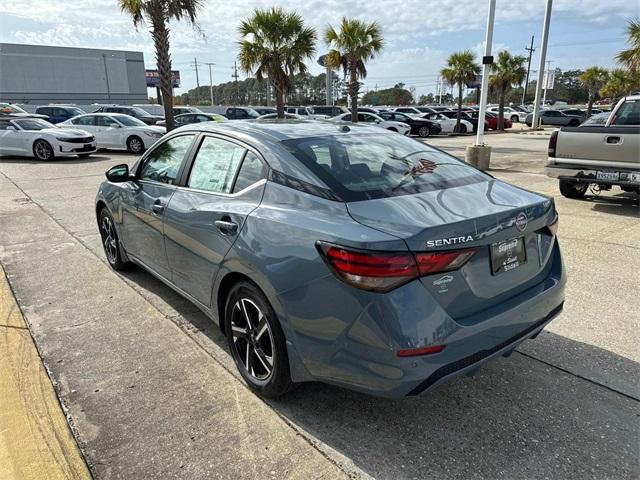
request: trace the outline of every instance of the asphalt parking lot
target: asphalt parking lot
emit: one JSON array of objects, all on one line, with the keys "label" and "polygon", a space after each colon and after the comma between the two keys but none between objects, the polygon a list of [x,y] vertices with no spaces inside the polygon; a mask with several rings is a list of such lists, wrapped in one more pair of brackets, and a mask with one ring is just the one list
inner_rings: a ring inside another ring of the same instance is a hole
[{"label": "asphalt parking lot", "polygon": [[[501,179],[555,197],[560,215],[559,236],[569,276],[565,310],[536,340],[525,343],[512,356],[490,363],[474,377],[461,377],[423,396],[397,400],[378,399],[320,384],[305,384],[284,399],[266,402],[251,394],[240,380],[221,333],[198,309],[138,268],[120,275],[110,270],[103,255],[93,209],[95,192],[109,166],[135,160],[130,154],[101,152],[85,160],[72,159],[44,163],[29,159],[0,157],[0,260],[65,409],[76,438],[96,479],[185,478],[373,478],[388,479],[457,478],[637,478],[640,428],[639,348],[640,302],[640,209],[637,196],[616,190],[579,201],[561,198],[555,182],[542,174],[548,137],[512,133],[486,137],[493,148],[492,174]],[[462,158],[472,137],[440,137],[428,141]]]}]

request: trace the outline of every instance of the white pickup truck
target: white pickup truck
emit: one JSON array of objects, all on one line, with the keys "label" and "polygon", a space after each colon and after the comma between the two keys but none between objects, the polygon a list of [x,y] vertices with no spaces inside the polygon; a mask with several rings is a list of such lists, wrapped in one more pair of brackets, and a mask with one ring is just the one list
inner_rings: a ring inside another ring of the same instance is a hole
[{"label": "white pickup truck", "polygon": [[632,95],[624,98],[618,102],[604,125],[587,125],[575,127],[563,127],[553,132],[549,142],[548,157],[545,172],[548,176],[559,179],[560,193],[569,198],[579,198],[585,195],[590,185],[594,185],[603,190],[609,190],[613,186],[618,186],[624,191],[640,193],[640,95]]}]

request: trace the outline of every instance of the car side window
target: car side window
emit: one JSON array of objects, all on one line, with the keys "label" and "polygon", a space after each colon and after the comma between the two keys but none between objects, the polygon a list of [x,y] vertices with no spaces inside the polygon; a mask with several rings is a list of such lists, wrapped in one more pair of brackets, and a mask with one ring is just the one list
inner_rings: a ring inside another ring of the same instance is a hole
[{"label": "car side window", "polygon": [[632,126],[640,125],[640,100],[626,100],[620,107],[616,113],[611,125],[617,125]]},{"label": "car side window", "polygon": [[9,125],[10,125],[10,121],[8,120],[0,120],[0,130],[6,130]]},{"label": "car side window", "polygon": [[104,116],[96,116],[94,121],[96,126],[106,127],[110,126],[111,123],[115,123],[115,121],[112,117]]},{"label": "car side window", "polygon": [[233,189],[233,193],[239,192],[260,180],[264,177],[265,168],[263,163],[255,153],[248,151],[243,161],[237,176]]},{"label": "car side window", "polygon": [[141,168],[139,178],[143,180],[149,180],[167,184],[174,184],[176,180],[180,167],[189,148],[195,136],[191,134],[173,137],[157,146],[149,155],[145,160]]},{"label": "car side window", "polygon": [[52,113],[53,109],[49,107],[44,107],[37,109],[36,113],[49,116],[52,116]]},{"label": "car side window", "polygon": [[189,187],[208,191],[216,193],[230,193],[232,188],[235,175],[241,160],[245,154],[246,149],[232,142],[214,137],[206,136],[202,142],[194,160],[187,185]]},{"label": "car side window", "polygon": [[67,112],[67,111],[61,108],[54,108],[53,111],[53,116],[60,117],[68,117]]},{"label": "car side window", "polygon": [[71,122],[75,125],[81,125],[90,126],[95,125],[95,119],[96,117],[92,115],[86,115],[88,116],[83,116],[75,119]]}]

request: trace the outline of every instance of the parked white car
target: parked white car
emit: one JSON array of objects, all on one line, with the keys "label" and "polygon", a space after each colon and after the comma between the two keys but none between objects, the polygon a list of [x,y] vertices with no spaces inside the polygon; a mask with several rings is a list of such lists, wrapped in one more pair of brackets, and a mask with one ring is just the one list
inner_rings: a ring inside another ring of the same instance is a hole
[{"label": "parked white car", "polygon": [[98,148],[107,149],[125,149],[134,154],[138,154],[147,149],[166,133],[166,128],[154,125],[147,125],[143,122],[133,117],[123,114],[94,113],[76,116],[57,125],[62,128],[80,128],[89,132],[95,136]]},{"label": "parked white car", "polygon": [[[420,116],[420,118],[424,118],[431,121],[438,123],[442,129],[441,133],[453,133],[457,122],[456,118],[449,118],[441,113],[428,113]],[[460,122],[461,127],[458,133],[462,133],[473,132],[473,125],[471,122],[461,119]]]},{"label": "parked white car", "polygon": [[37,118],[0,116],[0,154],[32,157],[44,161],[59,157],[77,156],[86,157],[95,152],[97,148],[94,136],[86,131],[78,129],[62,129],[44,120]]},{"label": "parked white car", "polygon": [[[375,114],[367,112],[358,112],[358,122],[375,125],[382,128],[400,133],[408,136],[410,133],[411,127],[405,123],[394,121],[388,121]],[[345,122],[351,122],[351,113],[345,113],[329,119],[330,121]]]},{"label": "parked white car", "polygon": [[[528,114],[528,113],[517,110],[507,106],[504,106],[504,118],[510,119],[512,123],[521,122],[519,123],[524,123]],[[487,109],[488,112],[498,115],[499,111],[499,107],[494,106]]]}]

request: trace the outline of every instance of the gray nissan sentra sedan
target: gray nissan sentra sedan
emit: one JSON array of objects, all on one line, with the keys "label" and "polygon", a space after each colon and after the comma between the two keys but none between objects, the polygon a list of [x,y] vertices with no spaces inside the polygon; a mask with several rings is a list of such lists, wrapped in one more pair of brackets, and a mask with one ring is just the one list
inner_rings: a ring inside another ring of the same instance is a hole
[{"label": "gray nissan sentra sedan", "polygon": [[146,269],[201,308],[225,332],[236,365],[250,387],[264,396],[280,396],[298,382],[321,381],[375,395],[394,397],[418,394],[456,375],[473,371],[486,361],[510,353],[522,341],[534,337],[563,309],[565,274],[556,234],[558,219],[553,200],[502,182],[439,150],[403,136],[374,127],[313,122],[267,122],[200,123],[179,128],[157,142],[130,170],[125,164],[110,168],[96,198],[96,214],[108,262],[116,271],[134,263]]}]

